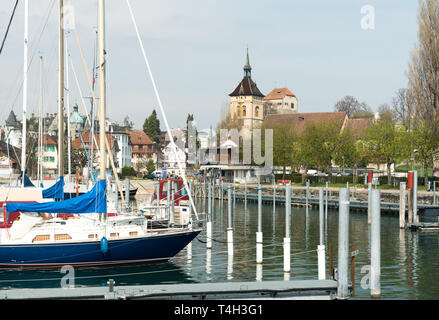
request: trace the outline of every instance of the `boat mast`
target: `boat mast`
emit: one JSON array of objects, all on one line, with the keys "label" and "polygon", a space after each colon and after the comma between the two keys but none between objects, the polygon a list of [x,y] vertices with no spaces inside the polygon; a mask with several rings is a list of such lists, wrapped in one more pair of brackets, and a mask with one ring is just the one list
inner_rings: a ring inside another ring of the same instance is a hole
[{"label": "boat mast", "polygon": [[68,48],[68,41],[66,41],[65,44],[65,53],[66,59],[65,63],[66,79],[65,78],[66,84],[65,90],[66,92],[66,99],[67,121],[68,151],[68,180],[70,183],[71,177],[71,137],[70,116],[70,97],[69,76],[69,66],[68,61],[69,57]]},{"label": "boat mast", "polygon": [[64,133],[64,48],[63,13],[63,0],[59,0],[59,89],[58,112],[58,163],[59,177],[63,177],[64,173],[63,145]]},{"label": "boat mast", "polygon": [[24,51],[23,74],[23,109],[22,132],[22,144],[21,163],[22,183],[22,187],[24,187],[24,182],[26,163],[26,123],[27,101],[27,82],[28,60],[28,0],[24,0]]},{"label": "boat mast", "polygon": [[98,5],[98,22],[99,44],[99,94],[100,98],[99,103],[100,108],[99,111],[99,132],[100,140],[99,144],[100,150],[100,180],[105,180],[106,164],[105,139],[106,139],[105,133],[106,125],[105,127],[106,98],[105,75],[105,19],[104,12],[105,14],[104,0],[99,0]]},{"label": "boat mast", "polygon": [[44,57],[40,56],[40,89],[39,110],[39,140],[38,149],[38,180],[39,184],[40,184],[43,178],[42,171],[42,161],[43,131],[42,125],[43,104],[43,58]]}]

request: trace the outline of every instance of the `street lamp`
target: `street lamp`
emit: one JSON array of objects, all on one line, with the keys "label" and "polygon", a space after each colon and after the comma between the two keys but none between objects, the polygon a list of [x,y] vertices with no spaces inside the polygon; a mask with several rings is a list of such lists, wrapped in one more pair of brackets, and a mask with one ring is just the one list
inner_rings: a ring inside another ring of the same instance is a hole
[{"label": "street lamp", "polygon": [[412,162],[412,170],[414,170],[414,167],[415,155],[419,152],[418,149],[413,149],[412,154],[412,160],[411,158]]}]

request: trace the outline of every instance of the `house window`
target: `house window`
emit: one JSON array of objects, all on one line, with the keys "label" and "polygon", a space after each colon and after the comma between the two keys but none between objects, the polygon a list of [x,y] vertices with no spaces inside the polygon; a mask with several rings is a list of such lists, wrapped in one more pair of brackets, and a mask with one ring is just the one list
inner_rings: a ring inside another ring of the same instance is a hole
[{"label": "house window", "polygon": [[139,145],[139,151],[143,150],[142,149],[142,145]]},{"label": "house window", "polygon": [[291,108],[294,109],[295,108],[294,103],[291,103]]}]

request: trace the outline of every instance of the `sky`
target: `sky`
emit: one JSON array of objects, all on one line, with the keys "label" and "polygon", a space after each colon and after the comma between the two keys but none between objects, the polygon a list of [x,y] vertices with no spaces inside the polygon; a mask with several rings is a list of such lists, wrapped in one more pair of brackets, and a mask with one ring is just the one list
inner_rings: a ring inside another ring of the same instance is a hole
[{"label": "sky", "polygon": [[[221,117],[221,108],[229,102],[229,95],[242,79],[246,50],[249,50],[252,78],[265,95],[275,88],[287,87],[298,97],[300,112],[334,112],[334,104],[348,94],[376,109],[383,103],[390,104],[397,89],[407,86],[407,72],[410,53],[417,40],[417,21],[418,1],[382,0],[220,0],[164,0],[158,1],[130,0],[169,124],[174,128],[185,128],[187,113],[193,113],[198,129],[215,128]],[[127,115],[137,129],[141,129],[145,119],[156,108],[164,131],[164,122],[147,72],[125,0],[106,0],[107,118],[121,122]],[[38,113],[39,91],[39,55],[43,56],[43,87],[44,113],[57,113],[58,76],[58,0],[29,0],[29,31],[28,114]],[[6,43],[0,58],[0,122],[1,126],[12,109],[21,120],[23,107],[21,87],[23,79],[23,48],[24,0],[20,0]],[[97,0],[71,0],[76,27],[86,60],[88,69],[92,70],[97,26]],[[83,95],[90,97],[86,77],[74,37],[70,33],[66,41]],[[70,106],[78,102],[80,114],[85,114],[84,107],[90,108],[90,102],[83,103],[70,67],[69,78]],[[16,0],[1,0],[0,5],[0,37],[3,37]],[[364,29],[364,23],[370,22],[371,11],[361,11],[366,6],[374,10],[374,29]]]}]

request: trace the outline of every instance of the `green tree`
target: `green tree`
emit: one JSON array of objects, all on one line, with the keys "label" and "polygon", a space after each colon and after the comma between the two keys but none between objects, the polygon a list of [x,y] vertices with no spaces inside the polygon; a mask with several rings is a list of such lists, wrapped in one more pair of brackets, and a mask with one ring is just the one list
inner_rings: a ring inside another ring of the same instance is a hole
[{"label": "green tree", "polygon": [[150,174],[156,170],[154,162],[151,158],[150,161],[149,159],[146,165],[147,172]]},{"label": "green tree", "polygon": [[386,117],[373,122],[367,130],[363,140],[363,149],[374,163],[379,164],[383,163],[387,165],[388,184],[391,185],[391,165],[395,163],[404,156],[406,141],[407,136],[406,136],[405,131],[401,126],[397,126],[393,119]]},{"label": "green tree", "polygon": [[[287,166],[292,166],[297,145],[297,138],[289,125],[283,124],[271,124],[261,127],[263,133],[267,129],[273,129],[273,165],[275,166],[282,167],[283,172],[282,175],[283,179],[285,179]],[[261,150],[265,155],[265,136],[266,135],[262,134]]]},{"label": "green tree", "polygon": [[84,150],[82,149],[73,149],[72,147],[71,152],[71,158],[72,174],[77,172],[79,170],[87,166],[88,163],[86,155]]},{"label": "green tree", "polygon": [[300,138],[300,148],[302,156],[302,162],[305,168],[305,172],[309,167],[314,167],[321,171],[326,171],[331,179],[332,173],[331,167],[336,156],[340,159],[342,159],[340,148],[343,146],[340,136],[340,125],[334,121],[328,121],[330,122],[314,123],[309,123]]},{"label": "green tree", "polygon": [[424,179],[426,186],[428,183],[428,169],[433,168],[433,163],[435,158],[438,154],[439,144],[439,140],[435,137],[437,137],[438,127],[437,121],[431,120],[414,120],[412,123],[412,132],[407,133],[408,137],[406,140],[410,139],[413,143],[406,143],[406,156],[410,157],[412,152],[411,147],[413,145],[413,150],[417,150],[415,157],[416,162],[422,165],[424,173]]},{"label": "green tree", "polygon": [[186,138],[185,147],[188,148],[189,144],[189,139],[193,137],[189,137],[190,127],[189,128],[190,122],[192,127],[191,129],[195,131],[195,136],[196,146],[197,150],[199,148],[201,144],[198,138],[198,132],[195,125],[194,118],[193,114],[188,114],[186,122]]},{"label": "green tree", "polygon": [[158,118],[155,110],[153,110],[151,114],[148,118],[146,118],[144,123],[143,126],[143,130],[153,141],[158,142],[158,140],[160,133],[160,122]]},{"label": "green tree", "polygon": [[338,166],[342,168],[349,167],[353,167],[358,165],[359,159],[359,153],[357,149],[355,136],[351,130],[344,130],[338,137],[334,137],[334,139],[337,139],[336,144],[334,151],[334,163]]}]

